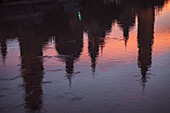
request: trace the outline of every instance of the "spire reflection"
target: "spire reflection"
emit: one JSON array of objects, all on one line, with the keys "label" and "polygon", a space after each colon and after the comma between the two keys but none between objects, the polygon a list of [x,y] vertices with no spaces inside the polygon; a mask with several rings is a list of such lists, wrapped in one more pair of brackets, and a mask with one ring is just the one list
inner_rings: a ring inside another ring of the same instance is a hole
[{"label": "spire reflection", "polygon": [[135,20],[136,12],[134,6],[130,6],[126,5],[128,6],[124,5],[126,6],[123,5],[123,9],[124,9],[121,14],[118,18],[118,23],[123,30],[123,35],[125,43],[125,46],[127,46],[127,43],[129,38],[129,34],[130,28],[134,26],[135,24]]},{"label": "spire reflection", "polygon": [[[117,66],[117,63],[111,64],[113,62],[125,61],[124,65],[128,60],[134,58],[135,54],[131,55],[136,50],[133,48],[129,53],[123,55],[129,55],[131,56],[125,57],[120,58],[116,57],[124,54],[120,54],[122,49],[123,48],[115,47],[120,45],[113,45],[118,44],[124,42],[126,47],[129,39],[129,33],[135,24],[136,16],[138,19],[138,32],[137,36],[138,50],[138,66],[141,72],[141,81],[144,88],[148,78],[148,72],[152,65],[152,49],[154,38],[155,7],[162,8],[166,0],[94,0],[75,0],[71,1],[65,1],[61,3],[59,1],[55,1],[34,4],[34,3],[15,6],[15,5],[10,9],[4,5],[0,9],[3,9],[4,11],[0,11],[0,15],[3,15],[0,18],[0,51],[2,58],[2,60],[4,63],[7,55],[7,42],[10,38],[9,34],[18,34],[15,36],[19,41],[21,62],[21,66],[20,73],[21,73],[24,85],[24,105],[25,109],[29,112],[41,112],[43,105],[43,89],[42,85],[44,73],[45,73],[43,57],[43,50],[44,44],[48,42],[50,36],[55,36],[55,49],[58,53],[58,57],[61,62],[65,65],[65,74],[70,86],[71,86],[72,79],[75,74],[75,64],[79,59],[82,53],[83,49],[83,32],[86,32],[88,35],[88,44],[86,49],[89,59],[90,57],[90,62],[89,66],[94,74],[95,74],[99,56],[100,50],[104,51],[106,43],[106,37],[111,31],[116,32],[111,28],[114,27],[113,22],[119,25],[123,32],[124,41],[117,43],[109,43],[108,49],[106,58],[106,64],[111,65],[107,68]],[[115,52],[109,48],[113,48],[112,47],[117,49],[115,53],[112,52]],[[109,55],[114,57],[108,59]],[[18,9],[23,9],[19,11],[21,13],[18,13]],[[113,58],[114,61],[108,62]],[[104,62],[105,64],[105,58],[104,60],[101,64]],[[117,36],[115,39],[118,40]],[[52,71],[57,73],[57,71]],[[53,64],[56,66],[57,64]],[[4,34],[2,32],[3,30]],[[109,41],[109,35],[108,38]]]},{"label": "spire reflection", "polygon": [[138,54],[138,66],[141,70],[142,77],[141,79],[143,83],[143,87],[146,81],[147,83],[147,72],[150,67],[151,67],[152,61],[152,48],[153,42],[154,36],[153,38],[154,28],[154,16],[155,18],[154,12],[154,8],[152,5],[151,7],[143,8],[138,10],[138,49],[139,47]]},{"label": "spire reflection", "polygon": [[2,56],[2,60],[5,64],[5,61],[7,53],[7,39],[5,38],[0,38],[0,51]]},{"label": "spire reflection", "polygon": [[20,44],[21,56],[21,70],[24,83],[25,93],[25,108],[29,110],[28,111],[32,112],[37,111],[41,111],[42,104],[43,102],[42,97],[43,93],[42,88],[42,80],[44,73],[43,61],[42,56],[42,52],[43,42],[42,37],[35,36],[33,31],[32,31],[28,33],[23,33],[19,39]]},{"label": "spire reflection", "polygon": [[82,26],[80,22],[77,18],[76,12],[70,15],[70,16],[64,12],[63,12],[59,18],[58,17],[59,21],[58,25],[61,26],[57,32],[56,35],[56,49],[59,54],[59,56],[60,60],[64,62],[66,66],[65,65],[65,70],[67,74],[68,75],[66,75],[69,81],[69,85],[71,85],[71,79],[74,73],[74,64],[76,60],[80,57],[82,51],[83,45],[83,31]]},{"label": "spire reflection", "polygon": [[83,4],[84,9],[83,10],[84,20],[82,21],[84,26],[83,26],[88,35],[88,52],[91,59],[91,66],[93,74],[95,73],[96,66],[97,62],[97,59],[99,55],[99,51],[101,47],[101,52],[102,52],[105,45],[105,40],[106,34],[110,32],[111,30],[112,25],[112,21],[117,17],[115,16],[119,13],[116,13],[117,8],[118,8],[115,3],[112,3],[108,2],[104,3],[103,1],[94,1],[86,0],[88,1],[84,1]]}]

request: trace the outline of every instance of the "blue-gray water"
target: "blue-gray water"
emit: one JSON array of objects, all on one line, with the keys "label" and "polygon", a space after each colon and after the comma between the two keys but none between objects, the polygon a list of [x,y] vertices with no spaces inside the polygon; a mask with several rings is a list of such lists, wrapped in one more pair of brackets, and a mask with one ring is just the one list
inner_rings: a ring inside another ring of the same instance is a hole
[{"label": "blue-gray water", "polygon": [[104,0],[74,0],[70,1],[58,0],[36,0],[32,1],[24,0],[4,2],[0,3],[0,113],[78,113],[170,113],[170,31],[170,2],[167,0],[112,0],[108,1]]}]

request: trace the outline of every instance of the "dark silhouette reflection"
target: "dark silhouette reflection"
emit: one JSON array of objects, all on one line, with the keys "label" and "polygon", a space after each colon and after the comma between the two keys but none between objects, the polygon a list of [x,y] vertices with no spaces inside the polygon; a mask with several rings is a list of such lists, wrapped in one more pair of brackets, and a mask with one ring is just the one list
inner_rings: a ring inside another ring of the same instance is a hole
[{"label": "dark silhouette reflection", "polygon": [[[53,30],[57,28],[51,23],[55,23],[56,20],[53,19],[53,15],[50,15],[52,14],[47,12],[51,9],[47,10],[40,10],[43,6],[35,8],[34,13],[30,11],[34,5],[34,4],[27,8],[26,10],[22,5],[17,6],[13,6],[13,11],[12,15],[9,10],[9,14],[4,15],[4,18],[1,17],[0,21],[1,27],[0,26],[0,31],[5,31],[1,34],[6,38],[1,41],[1,43],[7,39],[10,39],[9,33],[10,34],[14,37],[18,37],[20,47],[21,65],[21,74],[24,82],[25,94],[25,107],[28,112],[40,112],[43,104],[43,100],[42,96],[43,96],[42,84],[44,72],[43,59],[42,60],[43,51],[42,53],[43,46],[49,39],[49,37],[57,31]],[[20,16],[17,12],[17,8],[21,8],[21,14]],[[54,11],[58,11],[58,8],[55,8]],[[41,13],[41,15],[36,16],[38,15],[37,14]],[[3,16],[3,12],[0,12],[2,14]],[[9,9],[5,9],[3,10],[7,10]],[[8,52],[3,52],[6,53]]]},{"label": "dark silhouette reflection", "polygon": [[[59,54],[59,59],[65,63],[66,78],[67,77],[69,81],[69,85],[71,85],[71,80],[74,74],[74,65],[80,56],[82,52],[83,44],[83,32],[87,32],[88,36],[88,52],[91,59],[91,68],[94,75],[96,67],[100,49],[102,52],[105,45],[105,38],[107,34],[111,31],[112,23],[117,20],[119,25],[122,29],[126,47],[129,37],[129,32],[131,28],[135,25],[135,18],[137,14],[138,16],[138,53],[138,66],[141,70],[142,79],[143,87],[147,79],[147,72],[151,66],[152,60],[152,50],[153,40],[155,11],[154,7],[156,6],[161,9],[163,6],[165,0],[113,0],[113,2],[106,0],[77,0],[67,1],[61,2],[57,1],[50,1],[43,3],[16,5],[11,5],[10,9],[8,5],[3,5],[0,7],[0,50],[4,62],[7,55],[7,40],[10,39],[9,33],[18,38],[20,46],[21,60],[21,74],[24,82],[25,94],[25,107],[28,111],[32,112],[36,111],[40,112],[43,104],[43,94],[42,85],[44,70],[42,55],[42,51],[44,43],[48,42],[50,36],[55,36],[56,50]],[[78,14],[81,14],[81,19],[78,18]]]},{"label": "dark silhouette reflection", "polygon": [[154,11],[154,7],[152,6],[149,7],[143,8],[139,8],[138,11],[138,49],[139,47],[138,54],[138,65],[140,69],[141,67],[141,70],[143,86],[145,85],[145,82],[147,82],[147,75],[146,77],[148,69],[151,67],[152,59],[152,48],[153,40],[154,36],[153,38],[154,28],[154,16],[155,18]]},{"label": "dark silhouette reflection", "polygon": [[27,108],[29,112],[36,112],[36,111],[40,112],[43,103],[42,94],[43,96],[42,86],[42,82],[44,71],[42,55],[43,55],[42,48],[43,50],[43,45],[48,39],[47,34],[41,33],[42,31],[43,33],[43,28],[40,29],[41,26],[33,24],[34,25],[28,26],[23,25],[22,27],[23,31],[19,33],[20,54],[21,54],[21,68],[22,76],[24,81],[25,93],[25,104],[26,110]]},{"label": "dark silhouette reflection", "polygon": [[73,16],[70,16],[63,11],[59,15],[58,20],[60,20],[58,24],[59,26],[56,36],[56,49],[59,54],[59,59],[60,57],[61,61],[65,62],[66,66],[65,65],[65,70],[67,74],[68,75],[66,75],[69,80],[69,85],[71,85],[71,79],[74,72],[74,62],[78,59],[81,54],[83,46],[83,31],[81,23],[78,21],[76,13],[73,12],[71,15]]},{"label": "dark silhouette reflection", "polygon": [[99,54],[99,50],[101,47],[101,53],[103,50],[103,48],[105,44],[105,38],[106,34],[110,32],[111,31],[112,21],[116,18],[118,14],[117,11],[120,8],[118,7],[117,7],[115,3],[111,3],[102,1],[94,1],[88,0],[82,2],[83,10],[83,17],[82,21],[84,26],[83,26],[86,32],[87,30],[88,36],[88,49],[89,55],[91,59],[91,66],[93,74],[95,73],[96,64],[97,62],[97,58]]},{"label": "dark silhouette reflection", "polygon": [[21,64],[22,62],[21,68],[22,72],[22,76],[24,80],[24,85],[26,94],[25,97],[25,106],[28,110],[32,112],[35,111],[39,111],[41,110],[42,102],[42,93],[43,95],[42,88],[42,84],[43,72],[44,68],[43,68],[42,53],[42,42],[41,37],[33,36],[32,32],[29,32],[31,33],[26,35],[28,36],[22,37],[20,39],[21,59]]},{"label": "dark silhouette reflection", "polygon": [[94,73],[95,72],[96,62],[96,58],[98,57],[99,53],[99,48],[100,44],[99,46],[99,40],[98,39],[100,38],[96,37],[93,37],[89,35],[88,38],[89,38],[88,41],[88,48],[89,54],[91,58],[91,64],[92,72]]},{"label": "dark silhouette reflection", "polygon": [[7,41],[9,40],[13,40],[16,36],[16,35],[11,33],[10,31],[11,31],[10,25],[9,24],[5,22],[1,22],[1,19],[0,21],[0,52],[2,57],[2,61],[5,65],[5,62],[7,54]]},{"label": "dark silhouette reflection", "polygon": [[92,34],[96,32],[91,31],[93,32],[89,31],[88,34],[88,49],[89,55],[91,59],[91,66],[93,74],[95,73],[96,64],[97,62],[97,58],[99,54],[99,49],[100,47],[102,52],[103,51],[104,43],[105,45],[104,39],[105,41],[105,34],[103,34],[104,36],[102,37],[94,35]]},{"label": "dark silhouette reflection", "polygon": [[21,54],[21,67],[22,77],[23,77],[26,95],[25,96],[25,107],[29,110],[27,111],[36,112],[40,112],[43,104],[43,100],[42,96],[43,96],[42,84],[44,72],[43,59],[42,54],[43,56],[43,46],[48,42],[49,38],[52,34],[57,36],[60,31],[59,32],[60,24],[61,20],[66,17],[62,16],[60,19],[57,17],[60,17],[62,13],[61,9],[57,7],[55,10],[54,8],[52,12],[47,11],[43,13],[45,14],[41,16],[41,22],[36,23],[36,20],[40,18],[39,17],[35,18],[31,18],[32,20],[28,23],[30,24],[23,23],[19,23],[21,24],[19,28],[19,41]]},{"label": "dark silhouette reflection", "polygon": [[129,38],[129,34],[130,28],[134,26],[135,24],[135,18],[136,14],[135,7],[134,6],[130,6],[126,4],[122,4],[123,9],[124,9],[120,16],[118,18],[118,23],[123,30],[123,34],[125,43],[125,46],[127,46],[127,42]]},{"label": "dark silhouette reflection", "polygon": [[2,37],[1,39],[0,37],[0,50],[2,58],[3,63],[5,63],[5,61],[7,53],[7,39],[6,39]]}]

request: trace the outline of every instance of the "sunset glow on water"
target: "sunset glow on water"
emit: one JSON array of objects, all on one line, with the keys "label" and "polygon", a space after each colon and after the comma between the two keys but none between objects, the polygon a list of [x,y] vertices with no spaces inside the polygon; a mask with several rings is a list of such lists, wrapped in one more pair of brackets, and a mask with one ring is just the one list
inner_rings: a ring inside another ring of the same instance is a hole
[{"label": "sunset glow on water", "polygon": [[170,113],[170,95],[170,71],[169,69],[170,63],[170,4],[169,0],[142,1],[138,0],[119,0],[115,1],[95,0],[93,2],[88,0],[58,1],[35,1],[35,2],[24,0],[26,1],[6,2],[0,3],[0,94],[0,113],[9,113],[13,112],[20,113],[29,112],[48,113]]}]

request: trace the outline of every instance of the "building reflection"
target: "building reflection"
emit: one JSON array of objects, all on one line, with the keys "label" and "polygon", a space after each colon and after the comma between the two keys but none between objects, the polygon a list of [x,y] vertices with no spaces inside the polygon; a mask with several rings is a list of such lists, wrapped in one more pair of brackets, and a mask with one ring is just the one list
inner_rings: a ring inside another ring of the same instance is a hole
[{"label": "building reflection", "polygon": [[128,43],[130,29],[135,25],[135,21],[136,13],[135,7],[130,5],[130,6],[126,4],[128,3],[122,3],[122,8],[123,6],[122,10],[123,9],[122,13],[120,15],[117,20],[118,20],[118,23],[120,27],[121,27],[123,31],[123,35],[125,43],[125,46],[127,46],[127,41]]},{"label": "building reflection", "polygon": [[[52,10],[47,8],[51,5],[47,7],[43,6],[39,9],[34,9],[35,12],[33,13],[29,10],[29,14],[26,13],[27,11],[22,10],[23,17],[19,15],[19,17],[17,12],[13,13],[9,13],[3,20],[0,24],[7,25],[11,28],[5,27],[0,26],[0,31],[4,31],[0,37],[0,48],[2,57],[4,62],[7,55],[7,40],[10,39],[9,33],[13,34],[18,37],[19,42],[20,46],[21,66],[21,74],[24,82],[25,96],[25,108],[29,111],[40,111],[43,103],[43,97],[42,83],[43,79],[44,71],[42,52],[44,44],[48,42],[50,36],[55,35],[56,50],[59,54],[59,60],[65,63],[66,78],[67,77],[69,81],[69,85],[71,85],[71,79],[74,74],[74,65],[80,56],[82,52],[83,46],[83,32],[88,32],[88,51],[91,61],[91,66],[93,74],[95,71],[98,55],[99,57],[99,50],[103,51],[105,44],[105,38],[107,34],[111,31],[112,23],[117,20],[119,25],[122,29],[126,47],[129,37],[129,32],[131,28],[135,25],[135,18],[138,14],[138,37],[137,35],[138,43],[138,67],[140,68],[142,77],[141,77],[143,85],[144,86],[147,79],[147,73],[152,63],[152,47],[154,38],[153,34],[154,32],[155,8],[153,7],[157,6],[161,9],[164,4],[164,0],[157,0],[154,2],[148,2],[146,6],[146,1],[141,1],[131,2],[128,4],[127,0],[114,2],[105,1],[100,0],[100,2],[97,0],[82,0],[77,8],[74,9],[77,3],[77,0],[74,5],[70,5],[71,8],[66,9],[65,7],[60,4],[56,4],[60,7],[55,8],[51,3]],[[81,12],[82,16],[81,22],[77,17],[78,12]],[[48,9],[44,11],[40,10],[41,8]],[[10,18],[11,14],[15,15],[17,17],[11,17]],[[27,17],[24,15],[34,15]],[[32,5],[31,7],[27,9],[32,9]],[[128,0],[131,1],[135,0]]]},{"label": "building reflection", "polygon": [[[10,24],[5,22],[1,22],[0,20],[0,52],[2,59],[2,61],[5,65],[5,61],[7,56],[7,42],[8,40],[12,40],[15,39],[16,35],[16,33],[11,33],[11,31]],[[11,30],[16,31],[14,29]]]},{"label": "building reflection", "polygon": [[71,14],[73,16],[70,16],[63,11],[63,12],[59,14],[57,20],[59,23],[58,29],[56,35],[56,49],[59,54],[59,59],[65,63],[65,70],[67,74],[66,77],[67,77],[69,81],[69,85],[71,85],[71,79],[74,73],[74,64],[76,60],[80,57],[82,51],[83,45],[83,30],[82,25],[77,18],[76,12]]},{"label": "building reflection", "polygon": [[96,66],[96,62],[98,61],[96,61],[99,54],[99,49],[100,45],[102,50],[103,47],[103,44],[100,44],[100,40],[102,42],[105,42],[103,41],[104,39],[105,38],[100,39],[100,37],[97,37],[96,35],[96,37],[90,34],[88,34],[88,49],[89,55],[91,59],[91,66],[93,74],[94,74]]},{"label": "building reflection", "polygon": [[23,78],[25,91],[25,106],[27,110],[32,112],[35,111],[40,111],[42,106],[43,101],[42,98],[43,93],[42,88],[42,80],[44,72],[43,62],[42,55],[42,50],[45,38],[44,40],[44,37],[42,35],[36,34],[36,29],[32,29],[36,26],[33,26],[29,28],[31,29],[24,29],[21,34],[20,32],[19,42],[20,46],[21,64],[21,74]]},{"label": "building reflection", "polygon": [[144,86],[144,84],[147,80],[147,75],[146,77],[148,69],[151,67],[152,59],[152,50],[153,40],[154,36],[153,38],[154,28],[154,16],[155,18],[154,11],[154,7],[152,6],[150,7],[142,8],[141,10],[141,7],[138,11],[138,49],[139,47],[138,54],[138,65],[141,70],[142,78],[141,77],[143,84]]},{"label": "building reflection", "polygon": [[38,39],[34,40],[31,38],[27,37],[27,41],[25,37],[23,38],[25,39],[20,39],[21,57],[21,70],[24,83],[25,91],[25,107],[30,111],[40,111],[42,104],[42,93],[43,95],[42,88],[42,83],[43,73],[44,68],[43,68],[42,53],[42,43],[39,43],[40,40]]},{"label": "building reflection", "polygon": [[[43,49],[44,45],[48,42],[50,35],[55,33],[54,28],[55,30],[55,26],[50,23],[54,22],[53,23],[56,21],[52,19],[52,15],[46,11],[43,12],[43,15],[35,16],[38,12],[39,10],[38,9],[34,11],[35,15],[31,15],[29,11],[25,13],[25,10],[22,11],[23,17],[21,16],[15,15],[15,10],[14,11],[14,17],[11,17],[10,12],[9,14],[9,18],[4,17],[0,22],[1,26],[0,29],[2,36],[0,39],[1,47],[1,52],[4,57],[4,59],[7,53],[6,45],[6,40],[12,39],[9,37],[16,37],[19,42],[20,49],[21,69],[21,76],[23,79],[23,86],[25,91],[25,95],[24,98],[25,102],[24,106],[27,112],[41,112],[41,109],[43,104],[43,100],[42,96],[43,96],[42,84],[44,72],[43,59],[42,54],[43,56]],[[10,19],[15,17],[16,16],[17,19]],[[27,17],[23,16],[25,15],[30,15]],[[58,10],[57,8],[55,11]],[[46,18],[49,17],[48,19]]]},{"label": "building reflection", "polygon": [[1,38],[0,39],[0,50],[2,58],[3,63],[5,63],[5,61],[7,53],[7,39],[3,37]]},{"label": "building reflection", "polygon": [[91,59],[91,66],[93,74],[95,73],[96,64],[97,62],[97,58],[99,55],[99,51],[101,48],[101,52],[102,52],[105,45],[105,40],[106,34],[110,32],[111,30],[113,19],[114,21],[117,15],[118,15],[117,11],[119,8],[114,3],[99,1],[101,2],[86,0],[88,1],[84,1],[83,8],[84,6],[84,10],[82,11],[84,16],[82,21],[84,26],[83,26],[88,35],[88,52]]},{"label": "building reflection", "polygon": [[[58,36],[60,32],[60,24],[65,16],[61,16],[61,14],[63,15],[62,9],[61,8],[57,8],[50,12],[48,11],[44,13],[44,14],[41,18],[41,22],[36,23],[37,18],[33,18],[33,19],[28,25],[24,23],[20,25],[22,30],[19,34],[20,53],[21,59],[21,73],[23,78],[25,91],[25,108],[30,112],[41,112],[41,110],[43,103],[43,94],[42,85],[44,72],[43,59],[43,48],[47,43],[49,39],[49,38],[52,34]],[[66,28],[67,26],[63,27]],[[57,18],[60,17],[62,18]],[[67,22],[69,21],[64,21]],[[76,47],[79,48],[81,47]]]}]

